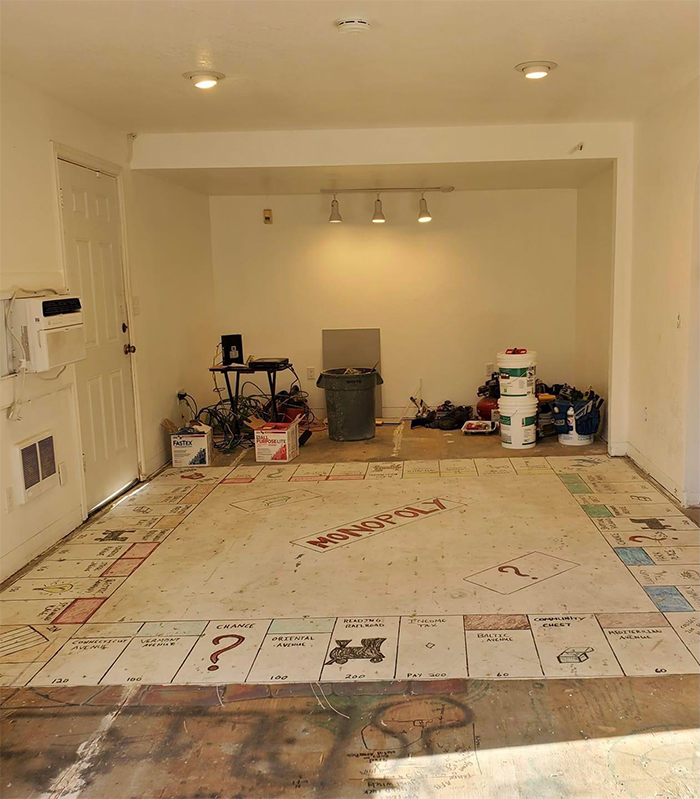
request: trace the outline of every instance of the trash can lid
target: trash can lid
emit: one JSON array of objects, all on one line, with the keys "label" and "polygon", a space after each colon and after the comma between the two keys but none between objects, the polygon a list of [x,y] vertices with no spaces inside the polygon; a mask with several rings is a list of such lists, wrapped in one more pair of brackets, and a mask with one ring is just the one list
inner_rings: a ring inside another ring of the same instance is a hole
[{"label": "trash can lid", "polygon": [[353,376],[369,374],[376,371],[374,367],[342,367],[340,368],[336,368],[323,370],[321,374],[333,376]]}]

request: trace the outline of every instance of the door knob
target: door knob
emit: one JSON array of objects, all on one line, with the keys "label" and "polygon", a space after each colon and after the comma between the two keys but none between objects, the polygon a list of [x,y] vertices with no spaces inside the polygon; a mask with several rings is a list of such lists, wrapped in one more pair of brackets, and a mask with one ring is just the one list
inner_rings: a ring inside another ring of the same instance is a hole
[{"label": "door knob", "polygon": [[133,345],[129,343],[124,345],[124,354],[127,355],[135,352],[137,348]]}]

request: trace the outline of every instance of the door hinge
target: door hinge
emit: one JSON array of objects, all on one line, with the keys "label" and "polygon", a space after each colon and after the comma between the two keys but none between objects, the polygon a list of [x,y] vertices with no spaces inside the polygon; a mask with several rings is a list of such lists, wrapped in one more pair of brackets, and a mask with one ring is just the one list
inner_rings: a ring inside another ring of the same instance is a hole
[{"label": "door hinge", "polygon": [[86,456],[84,452],[82,455],[82,464],[83,472],[86,472]]},{"label": "door hinge", "polygon": [[59,188],[60,206],[62,210],[63,210],[65,206],[63,187]]}]

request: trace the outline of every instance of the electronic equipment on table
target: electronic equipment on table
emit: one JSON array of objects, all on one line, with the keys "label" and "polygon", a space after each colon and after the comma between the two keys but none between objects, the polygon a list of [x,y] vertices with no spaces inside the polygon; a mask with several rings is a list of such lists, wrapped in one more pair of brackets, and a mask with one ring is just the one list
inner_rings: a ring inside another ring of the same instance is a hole
[{"label": "electronic equipment on table", "polygon": [[222,365],[229,365],[234,363],[243,364],[244,360],[242,338],[242,334],[234,334],[230,335],[221,335]]},{"label": "electronic equipment on table", "polygon": [[280,371],[291,366],[288,358],[250,358],[247,362],[248,366],[255,371]]},{"label": "electronic equipment on table", "polygon": [[[293,367],[288,358],[265,358],[261,359],[251,359],[245,364],[232,363],[225,365],[210,367],[210,371],[223,374],[232,410],[235,415],[238,411],[238,402],[240,391],[240,374],[253,374],[257,372],[266,372],[269,384],[271,397],[271,408],[273,421],[279,421],[277,406],[276,379],[278,373],[287,370],[292,370]],[[235,389],[232,390],[229,377],[231,373],[235,373]]]}]

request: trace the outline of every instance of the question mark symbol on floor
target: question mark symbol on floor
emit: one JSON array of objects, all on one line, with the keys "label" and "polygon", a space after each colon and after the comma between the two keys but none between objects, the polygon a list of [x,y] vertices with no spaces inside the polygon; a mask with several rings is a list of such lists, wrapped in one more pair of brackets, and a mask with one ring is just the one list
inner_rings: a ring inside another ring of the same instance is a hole
[{"label": "question mark symbol on floor", "polygon": [[209,656],[212,664],[208,668],[209,671],[215,671],[219,669],[218,661],[220,656],[224,653],[233,649],[240,645],[245,639],[244,637],[236,634],[226,634],[213,638],[212,643],[214,646],[218,646],[223,639],[230,638],[238,639],[231,644],[215,651]]},{"label": "question mark symbol on floor", "polygon": [[[648,540],[653,541],[657,543],[667,540],[669,538],[666,534],[660,533],[656,536],[635,535],[628,537],[631,542],[639,543],[643,540]],[[679,540],[674,537],[670,540]]]},{"label": "question mark symbol on floor", "polygon": [[[518,567],[510,565],[501,566],[497,568],[500,573],[506,573],[507,570],[511,570],[517,575],[525,578],[531,575],[524,574],[520,571]],[[530,579],[537,580],[538,578],[534,576]]]}]

